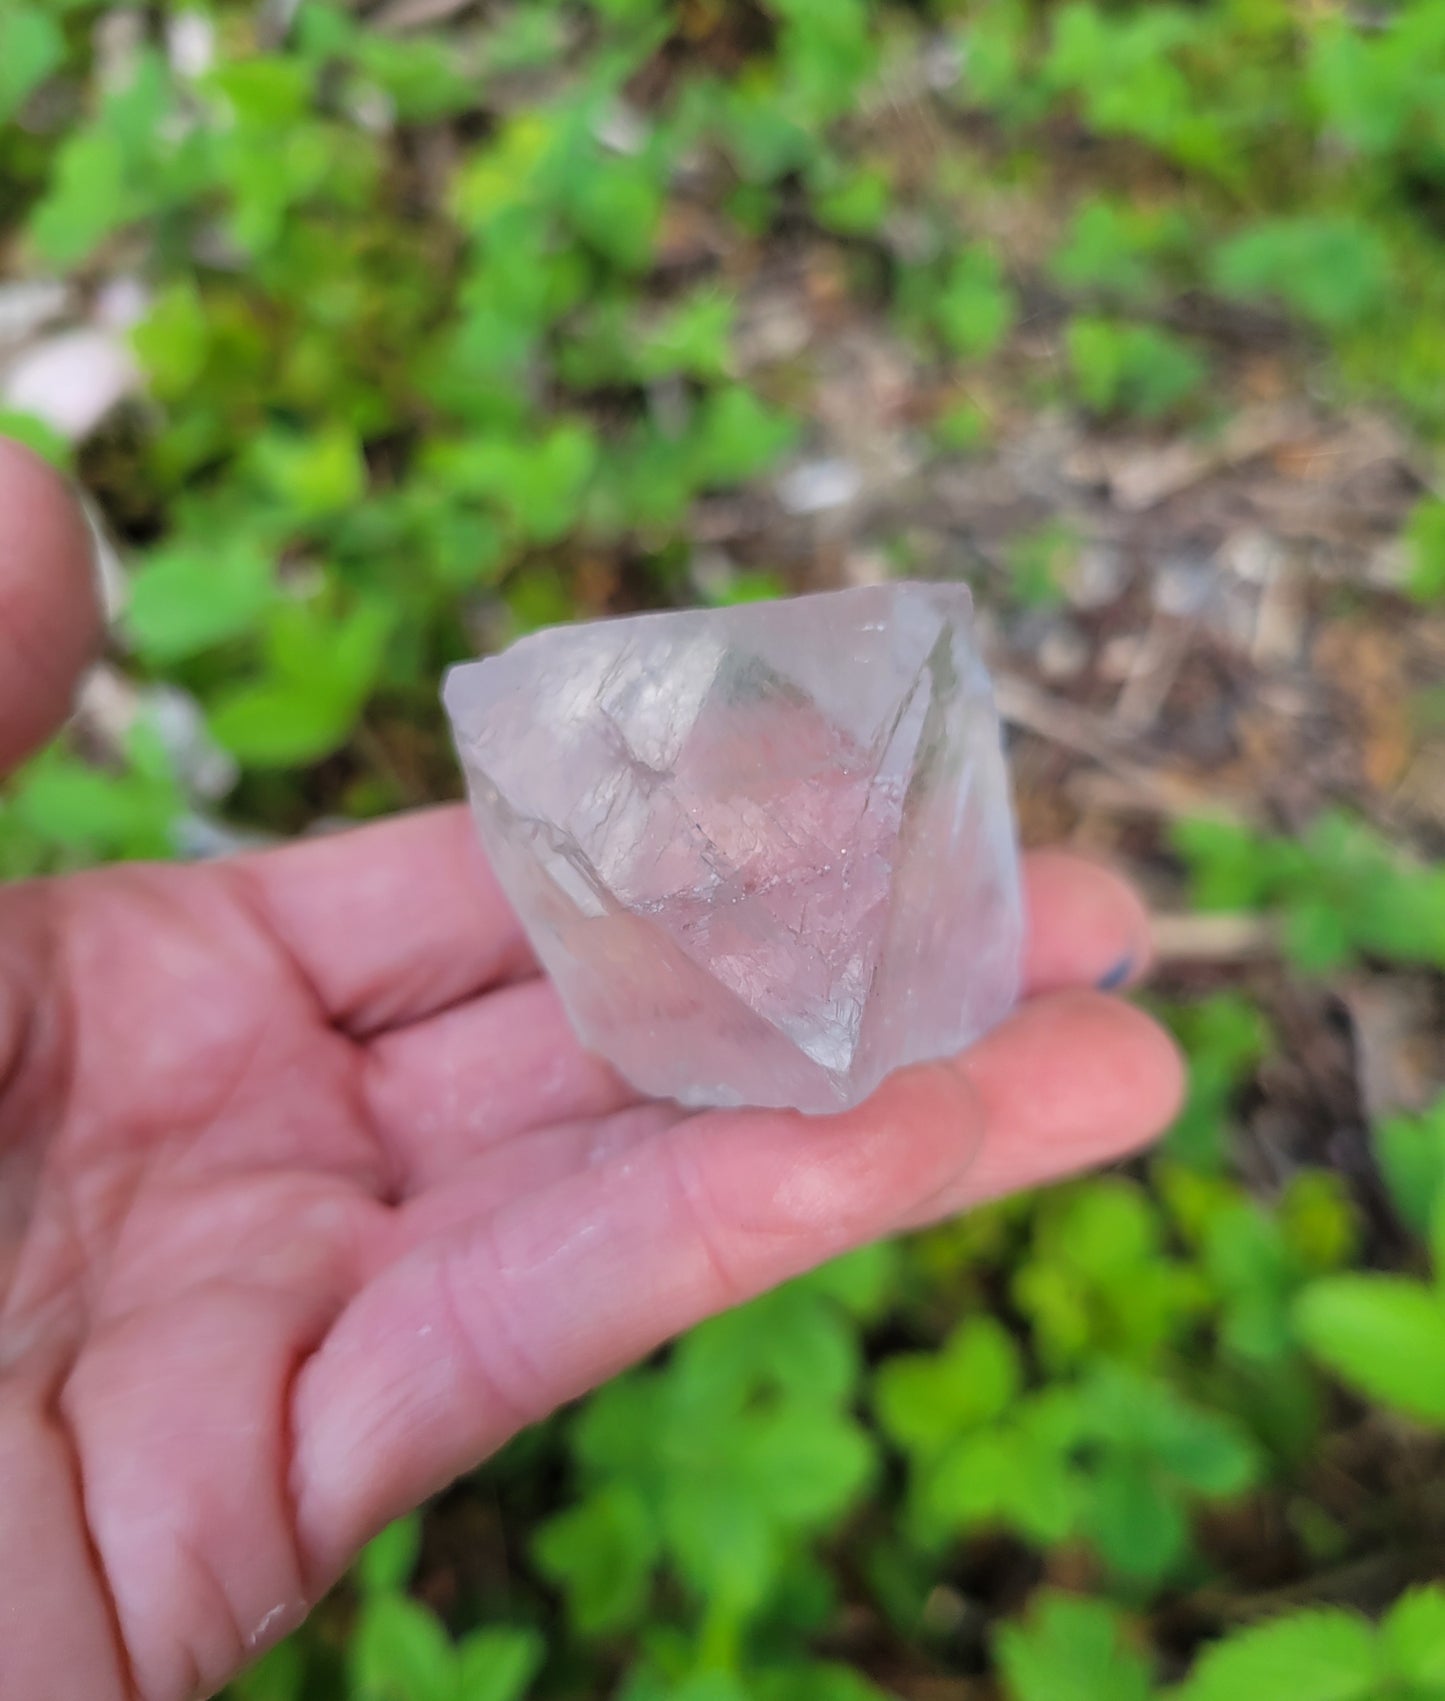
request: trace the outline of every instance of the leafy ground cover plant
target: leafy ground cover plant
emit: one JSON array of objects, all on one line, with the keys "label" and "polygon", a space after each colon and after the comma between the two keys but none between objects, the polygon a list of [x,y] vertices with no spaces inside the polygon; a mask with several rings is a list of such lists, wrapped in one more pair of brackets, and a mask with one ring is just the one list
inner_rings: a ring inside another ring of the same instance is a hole
[{"label": "leafy ground cover plant", "polygon": [[[1030,834],[1070,832],[1133,860],[1160,899],[1246,928],[1261,956],[1170,968],[1159,997],[1191,1061],[1188,1105],[1154,1158],[855,1259],[717,1321],[522,1440],[434,1508],[387,1531],[312,1623],[234,1686],[238,1701],[490,1701],[605,1694],[631,1701],[849,1701],[948,1694],[974,1701],[1419,1701],[1445,1693],[1440,1430],[1445,1429],[1441,1110],[1369,1103],[1334,1057],[1365,992],[1438,1028],[1445,944],[1437,770],[1396,728],[1426,727],[1445,549],[1436,457],[1445,421],[1445,7],[1408,0],[1379,15],[1268,0],[1077,1],[517,0],[511,7],[11,0],[0,11],[0,424],[71,469],[92,494],[122,557],[125,592],[103,692],[0,799],[0,872],[9,877],[298,831],[454,794],[434,685],[447,662],[547,621],[695,599],[732,600],[900,570],[970,575],[1013,674],[1020,800]],[[14,358],[83,322],[137,363],[131,396],[85,432],[11,387]],[[1354,476],[1319,433],[1261,437],[1255,416],[1288,403],[1391,421],[1390,485],[1348,486],[1344,516],[1316,525],[1323,489]],[[1247,516],[1249,634],[1178,596],[1215,521],[1204,483],[1218,467],[1224,507]],[[1174,801],[1223,775],[1250,794],[1228,821]],[[1260,677],[1292,598],[1306,605],[1293,658]],[[1353,768],[1290,741],[1314,716]],[[1116,787],[1105,808],[1075,802],[1080,764]],[[1350,667],[1322,699],[1325,641],[1344,635]],[[28,326],[36,286],[62,299]],[[140,314],[117,331],[116,289]]]}]

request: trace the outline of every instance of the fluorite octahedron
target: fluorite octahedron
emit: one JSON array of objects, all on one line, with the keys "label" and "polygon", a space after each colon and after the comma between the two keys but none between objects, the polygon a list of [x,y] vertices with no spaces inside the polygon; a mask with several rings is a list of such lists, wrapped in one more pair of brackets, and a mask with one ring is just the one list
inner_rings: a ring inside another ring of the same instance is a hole
[{"label": "fluorite octahedron", "polygon": [[498,656],[452,670],[444,690],[478,823],[493,865],[582,1039],[641,1090],[692,1105],[750,1104],[825,1112],[855,1105],[898,1066],[955,1052],[1007,1013],[1017,994],[1023,923],[1013,817],[990,684],[973,640],[970,593],[960,586],[901,583],[701,612],[653,614],[536,632]]}]

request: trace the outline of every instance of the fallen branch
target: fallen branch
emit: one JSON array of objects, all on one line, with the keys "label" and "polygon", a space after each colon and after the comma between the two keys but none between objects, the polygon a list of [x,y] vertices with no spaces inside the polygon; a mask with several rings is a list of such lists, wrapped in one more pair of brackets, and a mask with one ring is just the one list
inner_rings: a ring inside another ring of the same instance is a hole
[{"label": "fallen branch", "polygon": [[1107,722],[1072,703],[1062,700],[1015,676],[997,675],[995,693],[999,711],[1005,722],[1087,758],[1110,775],[1128,803],[1147,812],[1176,816],[1206,815],[1247,825],[1254,814],[1243,800],[1206,791],[1194,782],[1141,762],[1121,750],[1118,736]]},{"label": "fallen branch", "polygon": [[1161,963],[1192,963],[1233,962],[1278,955],[1281,945],[1279,929],[1274,918],[1252,914],[1220,913],[1216,914],[1159,914],[1153,919],[1152,934],[1156,956]]}]

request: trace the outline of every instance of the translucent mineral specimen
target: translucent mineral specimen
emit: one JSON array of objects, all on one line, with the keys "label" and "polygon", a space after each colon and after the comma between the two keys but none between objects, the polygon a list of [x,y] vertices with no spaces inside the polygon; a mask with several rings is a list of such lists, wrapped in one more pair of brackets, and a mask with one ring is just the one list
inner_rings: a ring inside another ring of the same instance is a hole
[{"label": "translucent mineral specimen", "polygon": [[955,1052],[1007,1013],[1017,994],[1023,924],[1013,818],[989,680],[973,643],[970,593],[958,586],[901,583],[710,611],[656,614],[536,632],[498,656],[452,670],[444,692],[479,826],[493,865],[582,1039],[643,1091],[694,1105],[742,1104],[831,1112],[858,1103],[898,1066]]}]

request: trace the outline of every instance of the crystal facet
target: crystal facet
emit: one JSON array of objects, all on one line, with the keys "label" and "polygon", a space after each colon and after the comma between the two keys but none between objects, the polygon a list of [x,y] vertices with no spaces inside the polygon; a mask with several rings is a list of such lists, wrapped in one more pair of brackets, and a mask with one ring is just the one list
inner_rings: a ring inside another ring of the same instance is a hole
[{"label": "crystal facet", "polygon": [[898,1066],[955,1052],[1004,1015],[1016,997],[1023,926],[1015,835],[998,725],[987,675],[973,642],[970,594],[960,586],[900,583],[702,612],[653,614],[536,632],[498,656],[452,670],[444,691],[480,829],[492,862],[581,1038],[641,1090],[692,1105],[746,1104],[831,1112],[858,1103]]}]

